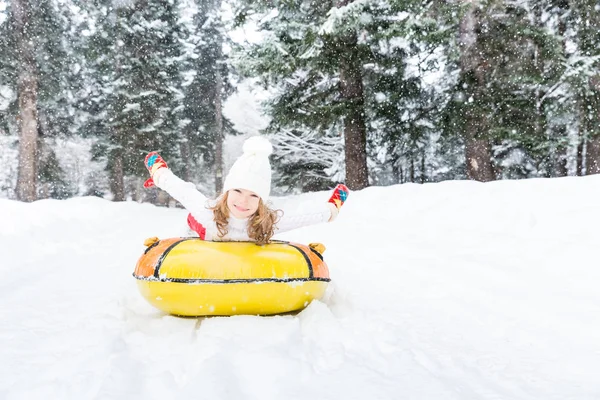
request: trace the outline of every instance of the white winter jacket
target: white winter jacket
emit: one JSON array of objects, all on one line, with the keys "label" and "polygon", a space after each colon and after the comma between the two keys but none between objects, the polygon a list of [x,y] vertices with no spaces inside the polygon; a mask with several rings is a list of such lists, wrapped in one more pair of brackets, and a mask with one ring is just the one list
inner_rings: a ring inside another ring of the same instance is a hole
[{"label": "white winter jacket", "polygon": [[[232,216],[229,217],[228,232],[226,236],[220,237],[214,218],[213,211],[209,209],[215,201],[211,201],[198,191],[193,183],[184,181],[178,177],[168,168],[161,168],[154,173],[153,178],[155,185],[168,193],[185,207],[197,222],[201,224],[206,230],[204,239],[214,241],[252,241],[248,235],[247,230],[248,219],[239,219]],[[332,216],[330,203],[324,202],[311,205],[311,209],[307,211],[304,207],[294,207],[288,210],[283,210],[283,215],[276,225],[275,234],[302,227],[329,221]]]}]

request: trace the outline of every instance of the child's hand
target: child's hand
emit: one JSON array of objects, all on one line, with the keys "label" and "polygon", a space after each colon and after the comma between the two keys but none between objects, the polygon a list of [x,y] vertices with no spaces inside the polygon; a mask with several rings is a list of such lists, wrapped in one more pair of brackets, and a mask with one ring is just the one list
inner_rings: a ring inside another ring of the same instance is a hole
[{"label": "child's hand", "polygon": [[331,207],[332,215],[329,221],[333,221],[337,216],[341,207],[347,199],[349,193],[349,189],[343,184],[338,184],[334,190],[332,195],[328,201],[330,203],[334,206]]},{"label": "child's hand", "polygon": [[144,187],[148,188],[154,186],[153,178],[156,171],[162,168],[168,168],[167,164],[157,152],[150,152],[146,157],[144,162],[149,172],[151,177],[144,182]]},{"label": "child's hand", "polygon": [[349,189],[343,184],[338,184],[333,191],[332,195],[328,201],[334,204],[338,210],[339,210],[346,200],[348,196],[349,192]]}]

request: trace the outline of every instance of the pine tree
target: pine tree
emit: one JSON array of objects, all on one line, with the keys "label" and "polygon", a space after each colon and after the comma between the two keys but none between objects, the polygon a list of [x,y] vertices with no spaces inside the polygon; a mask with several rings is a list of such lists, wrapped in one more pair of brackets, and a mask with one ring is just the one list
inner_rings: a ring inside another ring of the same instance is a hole
[{"label": "pine tree", "polygon": [[28,0],[16,0],[11,5],[11,27],[14,31],[15,35],[14,45],[17,53],[14,65],[18,68],[17,77],[17,87],[19,107],[18,123],[19,127],[19,166],[16,193],[18,199],[24,201],[34,201],[37,197],[36,189],[37,173],[36,161],[37,157],[38,123],[37,107],[38,99],[38,85],[39,75],[35,58],[33,14],[32,6]]},{"label": "pine tree", "polygon": [[[52,142],[56,137],[75,134],[76,104],[73,93],[78,87],[78,81],[72,59],[73,52],[71,36],[72,16],[68,8],[53,0],[45,0],[32,3],[28,1],[13,1],[8,3],[6,23],[0,25],[0,49],[3,56],[0,62],[0,84],[19,94],[20,99],[19,103],[9,104],[4,119],[4,126],[10,128],[11,125],[29,126],[29,135],[20,138],[20,159],[19,178],[17,182],[17,197],[24,199],[23,188],[27,186],[27,199],[30,200],[59,192],[38,187],[38,182],[50,187],[53,181],[65,183],[66,175],[59,163],[48,171],[41,159],[42,155],[53,151]],[[31,104],[30,113],[24,112],[23,106],[26,102]],[[22,80],[26,73],[30,78]],[[35,96],[35,106],[31,102]],[[25,97],[30,99],[23,103]]]},{"label": "pine tree", "polygon": [[222,104],[233,89],[229,81],[230,70],[228,57],[223,53],[223,46],[227,42],[221,12],[221,0],[195,2],[196,9],[191,22],[188,26],[189,33],[186,42],[190,52],[184,64],[187,79],[183,90],[185,97],[183,113],[185,123],[182,127],[181,153],[183,164],[183,178],[189,181],[201,181],[204,187],[212,186],[214,181],[215,192],[219,192],[222,186],[223,168],[223,138],[225,133],[234,133],[231,123],[222,115]]},{"label": "pine tree", "polygon": [[535,114],[532,118],[534,128],[531,143],[531,152],[537,171],[537,175],[546,176],[567,176],[567,152],[569,144],[567,133],[567,126],[573,118],[573,114],[568,106],[569,96],[561,89],[565,88],[566,54],[565,34],[566,28],[565,19],[567,10],[565,1],[548,0],[531,3],[529,19],[532,20],[534,28],[531,42],[534,47],[532,70],[532,80],[529,91],[531,96],[535,99]]},{"label": "pine tree", "polygon": [[[176,171],[180,164],[177,135],[181,110],[181,77],[178,64],[182,56],[178,38],[177,3],[167,0],[139,0],[127,6],[112,8],[111,1],[99,2],[97,15],[99,28],[90,43],[89,53],[91,73],[95,75],[95,84],[90,112],[97,110],[96,118],[89,124],[99,138],[94,153],[95,158],[106,158],[111,190],[115,201],[124,200],[126,196],[126,176],[143,177],[146,173],[142,160],[147,152],[158,149]],[[139,177],[135,186],[139,186]]]},{"label": "pine tree", "polygon": [[16,64],[17,58],[14,27],[12,21],[11,8],[8,7],[0,10],[0,54],[4,55],[0,59],[0,130],[4,133],[13,132],[16,128],[12,116],[18,114],[17,93],[16,94],[17,73],[18,69]]},{"label": "pine tree", "polygon": [[[241,57],[239,64],[246,74],[261,78],[266,85],[277,88],[277,96],[268,104],[272,122],[267,131],[292,142],[291,146],[301,149],[297,156],[275,159],[281,176],[289,176],[286,183],[307,182],[306,175],[317,181],[311,186],[302,185],[304,190],[321,189],[331,184],[331,180],[343,178],[339,166],[324,164],[336,158],[332,155],[316,162],[307,152],[315,147],[307,144],[314,140],[314,132],[319,132],[324,143],[321,153],[336,148],[329,145],[329,139],[344,134],[345,154],[341,170],[346,170],[346,180],[359,187],[366,185],[367,158],[370,166],[370,182],[377,184],[397,183],[405,180],[422,181],[430,179],[426,170],[441,170],[428,147],[435,146],[437,118],[441,93],[423,83],[423,75],[436,68],[436,59],[444,34],[432,16],[433,2],[383,0],[370,2],[327,2],[317,5],[301,2],[269,5],[276,9],[262,25],[266,38],[262,44],[254,47]],[[409,67],[409,62],[418,62],[418,67]],[[349,180],[348,173],[355,175]]]},{"label": "pine tree", "polygon": [[[473,179],[485,181],[503,177],[524,177],[550,174],[548,156],[552,148],[548,141],[548,123],[546,119],[551,109],[551,89],[561,77],[560,65],[561,43],[549,34],[545,26],[536,25],[536,18],[531,13],[527,2],[508,2],[497,0],[488,0],[465,4],[457,27],[459,42],[447,49],[452,67],[460,71],[458,81],[449,93],[452,98],[445,111],[444,130],[453,135],[462,135],[465,144],[467,177]],[[460,57],[452,57],[452,52],[459,53]]]},{"label": "pine tree", "polygon": [[[304,135],[313,130],[330,135],[344,135],[345,147],[346,181],[351,188],[358,189],[367,186],[365,99],[363,84],[363,65],[370,57],[368,47],[358,42],[358,22],[354,14],[362,9],[363,4],[343,1],[337,3],[329,2],[259,2],[238,11],[238,18],[243,20],[251,10],[258,10],[265,15],[270,13],[271,17],[263,20],[261,27],[266,36],[264,42],[249,49],[238,61],[238,68],[248,76],[260,77],[264,83],[277,88],[278,94],[269,105],[272,122],[268,130],[273,133],[284,129],[291,130],[294,134]],[[317,166],[302,164],[299,158],[294,170],[303,171]],[[319,166],[323,177],[325,169],[332,166]]]},{"label": "pine tree", "polygon": [[571,84],[577,104],[578,112],[580,144],[578,151],[578,171],[580,175],[583,171],[583,154],[585,145],[585,174],[593,174],[600,173],[600,76],[598,72],[600,67],[600,10],[596,1],[584,0],[585,1],[570,2],[571,16],[571,25],[575,32],[576,52],[571,56],[569,66],[571,78]]},{"label": "pine tree", "polygon": [[432,2],[419,3],[407,1],[393,1],[383,7],[371,9],[369,15],[371,23],[363,28],[363,40],[367,42],[374,59],[365,70],[365,81],[370,128],[368,137],[371,168],[376,170],[372,177],[375,183],[423,182],[437,179],[440,170],[446,168],[437,164],[434,155],[438,142],[437,126],[439,112],[444,101],[443,92],[439,86],[425,83],[426,77],[439,69],[441,44],[447,39],[444,29],[439,27],[434,18],[436,13],[441,13]]}]

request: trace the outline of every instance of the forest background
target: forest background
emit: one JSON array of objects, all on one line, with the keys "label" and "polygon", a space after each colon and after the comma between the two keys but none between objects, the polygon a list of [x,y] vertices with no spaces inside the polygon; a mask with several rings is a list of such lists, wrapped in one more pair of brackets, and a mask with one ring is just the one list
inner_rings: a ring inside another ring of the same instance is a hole
[{"label": "forest background", "polygon": [[226,168],[240,151],[241,140],[248,135],[266,134],[277,148],[273,158],[275,194],[295,193],[328,189],[341,180],[354,190],[374,185],[465,179],[483,181],[600,173],[600,2],[589,0],[429,0],[338,0],[334,1],[244,0],[0,0],[0,164],[0,196],[24,201],[94,195],[118,201],[129,200],[167,203],[166,194],[141,187],[147,176],[142,160],[148,151],[158,150],[176,173],[209,195],[219,193]]}]

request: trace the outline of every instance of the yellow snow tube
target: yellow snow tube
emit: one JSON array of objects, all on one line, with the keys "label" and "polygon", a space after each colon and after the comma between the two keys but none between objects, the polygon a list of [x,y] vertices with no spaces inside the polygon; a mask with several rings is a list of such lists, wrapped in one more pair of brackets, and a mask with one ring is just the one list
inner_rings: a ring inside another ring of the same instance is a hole
[{"label": "yellow snow tube", "polygon": [[147,249],[138,261],[134,273],[140,292],[153,306],[167,313],[184,316],[233,315],[243,314],[260,315],[278,314],[303,309],[313,300],[322,298],[330,280],[328,269],[321,254],[325,250],[322,244],[303,245],[285,242],[275,242],[262,246],[247,242],[217,242],[205,241],[198,238],[173,238],[161,240],[152,237],[146,241]]}]

